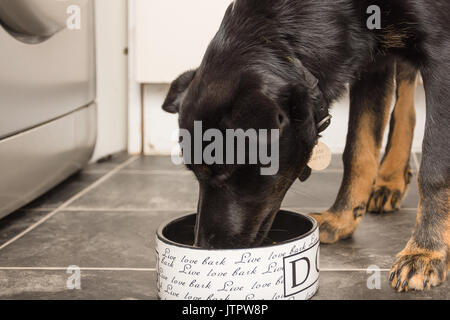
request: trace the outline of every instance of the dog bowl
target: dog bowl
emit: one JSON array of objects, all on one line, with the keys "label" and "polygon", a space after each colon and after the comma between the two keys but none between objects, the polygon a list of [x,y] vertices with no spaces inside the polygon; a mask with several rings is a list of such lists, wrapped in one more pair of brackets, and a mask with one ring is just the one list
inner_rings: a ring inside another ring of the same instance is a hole
[{"label": "dog bowl", "polygon": [[159,298],[165,300],[307,300],[314,296],[318,289],[319,269],[319,235],[318,224],[313,218],[296,213],[281,210],[276,217],[266,242],[271,244],[256,248],[244,249],[209,250],[193,247],[196,214],[187,215],[164,224],[158,229],[156,243],[157,265],[157,287]]}]

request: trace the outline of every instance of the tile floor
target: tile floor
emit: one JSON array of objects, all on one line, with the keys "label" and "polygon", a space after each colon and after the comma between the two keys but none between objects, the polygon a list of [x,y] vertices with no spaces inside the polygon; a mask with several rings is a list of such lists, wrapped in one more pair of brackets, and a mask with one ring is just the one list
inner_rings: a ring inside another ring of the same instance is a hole
[{"label": "tile floor", "polygon": [[[125,154],[118,154],[103,162],[90,165],[83,171],[75,175],[26,207],[0,220],[0,299],[156,299],[155,281],[154,232],[162,221],[196,210],[197,186],[192,175],[181,167],[174,167],[168,157],[130,157]],[[429,292],[397,294],[390,287],[387,280],[389,268],[396,253],[402,249],[408,239],[415,221],[415,209],[417,202],[417,186],[414,182],[400,212],[382,215],[367,214],[353,238],[331,246],[322,246],[320,291],[314,299],[450,299],[450,282]],[[324,172],[316,173],[305,184],[295,183],[284,201],[285,208],[307,213],[324,209],[331,205],[337,192],[342,174],[342,167],[339,155],[334,157],[332,166]],[[81,267],[81,290],[68,290],[66,284],[68,277],[67,268],[72,265]],[[366,268],[374,265],[381,269],[381,289],[368,290]],[[419,154],[412,158],[412,167],[417,171]]]}]

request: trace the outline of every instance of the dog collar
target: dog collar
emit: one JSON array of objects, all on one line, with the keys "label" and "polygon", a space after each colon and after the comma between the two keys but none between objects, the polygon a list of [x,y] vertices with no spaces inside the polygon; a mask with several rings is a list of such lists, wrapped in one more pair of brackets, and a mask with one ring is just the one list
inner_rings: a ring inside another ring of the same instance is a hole
[{"label": "dog collar", "polygon": [[[305,80],[304,84],[310,89],[314,99],[323,102],[323,95],[319,87],[319,80],[303,65],[301,61],[297,58],[288,57],[288,60],[293,63],[299,73]],[[316,126],[319,134],[326,130],[330,126],[332,117],[329,113],[328,108],[322,103],[320,109],[316,110],[314,115],[316,122]]]},{"label": "dog collar", "polygon": [[332,115],[327,112],[327,115],[318,122],[316,126],[317,126],[318,133],[322,133],[323,132],[330,126],[332,118]]}]

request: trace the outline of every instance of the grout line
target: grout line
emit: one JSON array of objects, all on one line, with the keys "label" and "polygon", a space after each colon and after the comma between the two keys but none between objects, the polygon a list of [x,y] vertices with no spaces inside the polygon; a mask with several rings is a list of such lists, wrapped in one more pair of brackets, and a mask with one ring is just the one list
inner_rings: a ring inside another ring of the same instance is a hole
[{"label": "grout line", "polygon": [[[119,174],[142,175],[165,175],[174,176],[172,175],[181,176],[190,176],[194,177],[194,174],[192,172],[184,170],[138,170],[124,169],[119,172]],[[345,171],[342,169],[328,169],[321,171],[313,171],[313,174],[324,174],[331,173],[340,174]],[[86,173],[96,174],[100,174],[101,172],[90,171],[86,171]],[[416,173],[418,169],[413,168],[411,172]],[[417,166],[415,162],[413,163]]]},{"label": "grout line", "polygon": [[82,174],[98,175],[108,174],[107,173],[111,170],[96,170],[84,169],[82,172],[84,173]]},{"label": "grout line", "polygon": [[[301,213],[306,214],[312,212],[322,212],[329,209],[329,207],[313,208],[315,207],[282,207],[281,210],[286,210],[291,211],[289,210],[298,211]],[[400,211],[417,211],[417,208],[401,208]],[[366,214],[370,214],[368,211]],[[396,212],[392,213],[395,214],[395,213]],[[374,215],[379,215],[377,214],[376,214]]]},{"label": "grout line", "polygon": [[[195,175],[191,172],[186,170],[141,170],[123,169],[125,170],[121,170],[120,174],[125,174],[146,175],[190,175],[194,176]],[[313,173],[317,174],[336,173],[343,173],[343,169],[325,169],[327,170],[319,171],[314,171]]]},{"label": "grout line", "polygon": [[416,153],[412,153],[413,160],[416,167],[416,171],[419,172],[420,168],[420,164]]},{"label": "grout line", "polygon": [[[82,271],[122,271],[145,272],[155,272],[158,270],[155,268],[125,268],[103,267],[80,267],[79,269]],[[0,271],[65,271],[69,268],[65,267],[0,267]],[[374,271],[374,270],[382,272],[390,272],[390,269],[386,269],[354,268],[346,269],[340,268],[342,269],[320,269],[320,272],[361,272]]]},{"label": "grout line", "polygon": [[22,237],[29,232],[33,230],[40,225],[48,220],[55,215],[55,214],[69,206],[72,203],[80,198],[86,194],[90,191],[98,186],[108,179],[123,168],[134,161],[139,157],[136,156],[129,159],[123,163],[119,165],[93,183],[70,198],[51,212],[40,220],[2,245],[0,246],[0,250],[1,250]]},{"label": "grout line", "polygon": [[191,213],[196,211],[197,209],[198,208],[184,209],[153,209],[137,208],[139,209],[127,208],[122,209],[120,208],[90,208],[80,207],[82,208],[74,207],[69,207],[64,209],[64,211],[71,212],[83,212],[87,211],[98,212],[125,212],[123,213],[130,212],[146,212],[150,213],[169,212],[175,212],[173,213],[184,212]]},{"label": "grout line", "polygon": [[[65,271],[69,268],[65,267],[0,267],[0,271]],[[88,267],[80,267],[79,270],[84,271],[122,271],[145,272],[156,272],[156,268],[104,268],[100,267],[96,268]]]},{"label": "grout line", "polygon": [[136,170],[127,169],[119,171],[119,174],[123,174],[144,175],[175,175],[180,176],[178,175],[187,176],[195,176],[192,172],[184,170],[174,171],[176,170]]},{"label": "grout line", "polygon": [[[101,207],[97,208],[81,207],[67,207],[60,211],[71,212],[125,212],[146,212],[151,213],[168,212],[172,212],[176,213],[181,212],[186,212],[190,213],[194,212],[198,209],[196,208],[171,209],[163,208],[159,209],[149,208],[113,208]],[[324,211],[328,209],[327,207],[288,207],[282,207],[281,210],[291,210],[298,211],[301,213],[306,214],[310,212],[320,212]],[[24,209],[18,210],[24,212],[46,212],[55,210],[55,208],[37,208],[35,209]],[[400,212],[401,211],[417,211],[417,208],[401,208]]]},{"label": "grout line", "polygon": [[18,209],[17,212],[47,212],[55,210],[55,208],[24,208],[20,208],[22,209]]},{"label": "grout line", "polygon": [[386,272],[390,272],[390,269],[375,269],[371,268],[361,269],[355,268],[353,269],[320,269],[320,272],[360,272],[375,271]]}]

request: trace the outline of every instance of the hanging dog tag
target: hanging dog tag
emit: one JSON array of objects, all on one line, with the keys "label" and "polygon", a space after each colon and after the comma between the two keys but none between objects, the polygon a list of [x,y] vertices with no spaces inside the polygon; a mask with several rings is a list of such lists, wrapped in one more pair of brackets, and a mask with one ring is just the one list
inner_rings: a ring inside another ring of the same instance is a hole
[{"label": "hanging dog tag", "polygon": [[312,170],[317,171],[322,171],[326,169],[330,166],[332,158],[332,154],[331,151],[327,145],[321,142],[317,142],[319,143],[314,147],[312,156],[308,164],[308,165]]}]

